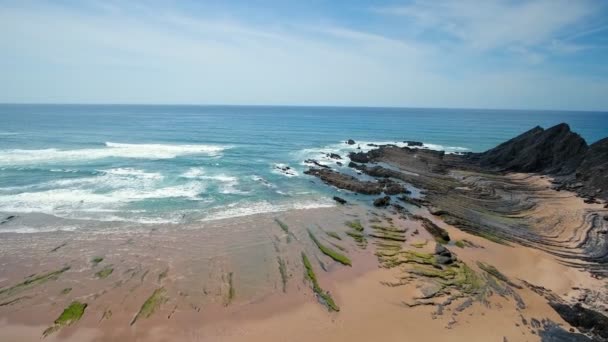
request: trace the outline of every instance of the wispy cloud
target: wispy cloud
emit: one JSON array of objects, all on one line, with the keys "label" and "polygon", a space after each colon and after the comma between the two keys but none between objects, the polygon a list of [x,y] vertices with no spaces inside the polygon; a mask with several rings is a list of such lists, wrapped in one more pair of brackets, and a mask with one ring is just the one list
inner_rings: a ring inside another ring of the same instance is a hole
[{"label": "wispy cloud", "polygon": [[[264,14],[264,20],[257,22],[224,4],[222,9],[194,8],[190,2],[133,2],[90,0],[69,6],[50,2],[0,3],[0,102],[83,102],[288,104],[493,107],[608,108],[608,100],[599,94],[608,88],[607,74],[595,72],[593,77],[569,72],[566,67],[551,63],[550,54],[582,54],[589,45],[567,36],[577,31],[580,38],[602,31],[596,22],[594,32],[583,23],[598,8],[593,1],[457,1],[409,2],[399,6],[378,6],[372,11],[362,6],[360,13],[368,12],[365,19],[346,18],[330,14],[325,17],[300,15],[289,16]],[[369,24],[373,17],[377,25]]]},{"label": "wispy cloud", "polygon": [[400,16],[407,20],[414,30],[423,33],[433,32],[444,35],[468,47],[484,51],[493,49],[522,48],[541,48],[556,41],[556,37],[583,23],[591,15],[597,10],[598,2],[585,0],[572,1],[564,0],[543,0],[521,1],[497,0],[480,1],[470,0],[449,0],[421,1],[417,0],[407,5],[375,8],[375,12],[395,16]]}]

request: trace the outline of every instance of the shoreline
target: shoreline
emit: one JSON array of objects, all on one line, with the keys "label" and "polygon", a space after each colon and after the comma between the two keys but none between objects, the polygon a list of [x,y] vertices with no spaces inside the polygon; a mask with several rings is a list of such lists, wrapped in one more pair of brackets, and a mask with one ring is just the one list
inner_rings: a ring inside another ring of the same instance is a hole
[{"label": "shoreline", "polygon": [[[113,311],[113,316],[107,321],[98,319],[104,314],[96,302],[112,303],[123,296],[102,294],[90,304],[83,319],[76,325],[66,327],[60,332],[45,339],[51,341],[93,341],[141,339],[162,341],[164,337],[176,340],[250,341],[287,338],[296,330],[301,338],[291,340],[305,340],[314,336],[323,341],[347,338],[356,341],[375,336],[389,328],[393,328],[392,341],[407,338],[449,338],[453,340],[469,340],[477,336],[509,336],[510,341],[519,336],[534,339],[530,326],[515,326],[517,314],[542,321],[547,320],[563,326],[568,326],[540,297],[526,290],[522,296],[528,306],[525,310],[505,309],[514,304],[496,297],[492,301],[504,309],[493,309],[474,304],[466,319],[446,327],[450,320],[449,316],[439,319],[433,318],[431,306],[404,307],[401,300],[416,297],[420,290],[412,286],[404,293],[399,288],[381,285],[399,273],[392,269],[378,268],[371,242],[365,251],[349,244],[349,254],[355,267],[347,268],[323,259],[330,267],[327,273],[315,264],[322,286],[330,291],[341,307],[340,313],[330,313],[318,303],[300,271],[297,255],[290,254],[291,277],[286,295],[276,287],[268,293],[249,300],[243,300],[241,283],[236,282],[237,296],[234,302],[225,307],[217,298],[198,308],[183,308],[165,303],[152,317],[139,321],[134,328],[128,325],[138,306],[159,283],[155,281],[138,290],[133,303],[127,304],[125,310]],[[475,247],[461,249],[450,247],[461,260],[471,264],[480,259],[489,262],[514,279],[524,278],[530,282],[558,293],[577,287],[591,288],[599,286],[598,281],[560,264],[549,254],[524,246],[513,247],[503,246],[467,233],[433,219],[448,231],[454,239],[471,241]],[[199,234],[222,231],[222,227],[231,227],[254,223],[258,228],[272,222],[276,214],[259,214],[248,217],[228,219],[217,222],[214,228],[169,230],[165,229],[149,230],[147,234],[141,232],[100,234],[116,242],[114,248],[134,237],[159,241],[156,246],[171,249]],[[343,225],[343,221],[355,216],[374,219],[383,213],[356,205],[325,209],[298,210],[279,213],[292,230],[295,238],[291,243],[302,243],[305,250],[310,251],[314,247],[306,238],[306,224],[321,220],[329,227]],[[53,305],[49,312],[34,314],[25,308],[21,320],[13,314],[6,315],[16,307],[10,305],[0,309],[0,334],[8,338],[30,336],[32,341],[40,339],[41,333],[60,311],[61,305]],[[94,237],[87,240],[77,232],[53,232],[33,234],[12,234],[3,244],[16,242],[11,239],[28,236],[35,240],[61,235],[57,240],[47,241],[50,246],[63,239],[72,241],[55,252],[74,244],[82,252],[90,243],[105,247],[105,243]],[[165,287],[177,286],[189,267],[173,260],[174,264],[163,281]],[[514,323],[511,328],[487,330],[481,328],[479,319],[503,321],[509,316]],[[76,277],[79,284],[96,287],[97,280],[90,279],[92,270]],[[518,260],[537,259],[539,266],[533,267],[511,260],[513,256],[518,256]],[[421,240],[432,240],[432,236],[421,229],[411,243]],[[159,264],[152,261],[151,276],[156,277],[163,271]],[[132,258],[139,253],[137,246],[130,245],[126,249]],[[47,283],[60,291],[59,280]],[[276,234],[287,236],[279,227],[273,227]],[[43,301],[33,307],[38,309],[49,306]],[[24,262],[23,256],[17,256],[14,263]],[[7,255],[3,252],[2,264],[7,265]],[[0,283],[0,289],[11,282],[5,280]],[[103,287],[115,287],[115,283],[106,283]],[[189,282],[179,288],[193,288]],[[400,215],[388,214],[396,221]],[[22,269],[20,273],[24,275],[30,271]],[[119,273],[120,263],[113,272]],[[89,267],[81,265],[79,272]],[[159,252],[155,255],[165,255],[166,251]],[[172,315],[171,323],[166,319]],[[22,247],[18,242],[15,249]],[[539,278],[538,269],[543,271]]]},{"label": "shoreline", "polygon": [[[483,154],[455,154],[388,144],[348,154],[349,165],[335,170],[311,160],[307,174],[332,187],[348,192],[348,200],[334,196],[335,207],[273,212],[179,225],[163,224],[122,231],[87,230],[22,234],[0,233],[0,338],[9,340],[88,341],[264,341],[273,340],[308,341],[366,341],[380,336],[387,341],[442,339],[469,341],[479,338],[508,341],[586,341],[608,339],[608,296],[605,291],[608,215],[597,164],[601,166],[603,156],[563,149],[546,149],[548,138],[561,137],[558,143],[575,141],[583,151],[600,151],[602,147],[588,146],[564,124],[547,130],[535,128]],[[536,168],[540,170],[584,170],[576,178],[590,177],[584,186],[573,185],[569,176],[554,176],[549,172],[504,171],[508,168]],[[516,159],[508,157],[523,142],[532,147]],[[549,164],[530,163],[527,157]]]}]

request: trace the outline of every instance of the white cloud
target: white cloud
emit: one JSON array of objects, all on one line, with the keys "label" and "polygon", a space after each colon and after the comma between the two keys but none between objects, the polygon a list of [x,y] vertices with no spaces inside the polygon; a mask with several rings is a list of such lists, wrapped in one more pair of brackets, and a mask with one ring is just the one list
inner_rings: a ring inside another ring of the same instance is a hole
[{"label": "white cloud", "polygon": [[483,50],[506,47],[513,45],[518,45],[527,47],[534,46],[551,41],[555,34],[559,33],[580,22],[593,13],[596,7],[592,1],[582,0],[573,1],[565,0],[539,0],[525,1],[491,0],[480,1],[474,0],[438,0],[434,1],[416,1],[404,6],[380,8],[376,10],[381,13],[406,17],[414,22],[420,30],[429,30],[440,31],[460,41],[473,48]]},{"label": "white cloud", "polygon": [[[440,25],[441,31],[464,42],[474,49],[464,49],[404,35],[386,34],[342,25],[327,18],[295,22],[279,18],[266,25],[253,24],[242,17],[192,14],[174,7],[160,8],[126,5],[122,2],[89,2],[90,10],[47,5],[4,6],[0,12],[0,102],[173,103],[349,105],[464,107],[607,108],[608,100],[600,91],[606,90],[606,82],[528,67],[543,63],[546,57],[533,47],[538,44],[549,44],[556,49],[574,49],[555,41],[553,36],[586,12],[586,8],[573,4],[568,15],[546,18],[547,1],[536,1],[532,7],[511,6],[501,1],[475,7],[471,1],[463,1],[461,8],[452,2],[442,1],[381,10],[414,18],[417,29]],[[491,68],[476,65],[486,57],[483,51],[500,47],[528,62]],[[522,27],[501,28],[508,19],[487,18],[496,9]],[[535,14],[543,23],[530,23]],[[434,10],[441,10],[441,15],[433,15]]]}]

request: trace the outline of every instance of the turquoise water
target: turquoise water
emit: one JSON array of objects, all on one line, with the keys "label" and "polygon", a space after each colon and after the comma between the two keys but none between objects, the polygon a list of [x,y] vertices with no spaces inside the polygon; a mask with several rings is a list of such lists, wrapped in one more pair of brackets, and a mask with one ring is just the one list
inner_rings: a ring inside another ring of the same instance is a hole
[{"label": "turquoise water", "polygon": [[[344,144],[344,139],[353,138],[366,150],[366,143],[418,140],[433,148],[451,151],[482,151],[537,125],[547,127],[564,121],[591,143],[608,135],[608,113],[442,109],[338,108],[304,107],[191,106],[46,105],[0,105],[0,213],[24,215],[40,213],[66,219],[144,223],[176,223],[206,220],[291,209],[330,206],[332,190],[318,184],[301,172],[307,168],[302,161],[313,157],[339,169],[335,162],[323,156],[328,152],[337,152],[344,156],[358,147]],[[276,165],[290,167],[289,175],[277,170]]]}]

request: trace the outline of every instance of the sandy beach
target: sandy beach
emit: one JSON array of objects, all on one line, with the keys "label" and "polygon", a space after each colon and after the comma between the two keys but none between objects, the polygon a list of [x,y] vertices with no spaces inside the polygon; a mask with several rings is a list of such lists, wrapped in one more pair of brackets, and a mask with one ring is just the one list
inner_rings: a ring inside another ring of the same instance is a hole
[{"label": "sandy beach", "polygon": [[[4,233],[0,244],[2,269],[0,288],[5,289],[20,283],[12,292],[0,294],[0,338],[4,341],[39,341],[71,301],[86,303],[85,313],[77,323],[61,327],[44,338],[49,341],[269,341],[365,341],[381,335],[387,341],[435,339],[445,338],[454,341],[470,341],[482,336],[488,341],[537,341],[554,326],[569,327],[541,296],[523,285],[523,281],[547,289],[564,298],[574,298],[580,294],[576,289],[603,290],[604,282],[579,269],[567,266],[552,254],[525,246],[500,244],[462,231],[433,218],[424,207],[413,212],[429,218],[449,232],[453,241],[445,246],[477,274],[484,274],[476,262],[492,265],[508,278],[516,295],[495,293],[457,297],[438,314],[435,301],[426,301],[430,282],[426,277],[405,277],[406,264],[393,268],[380,267],[378,244],[388,240],[368,236],[365,249],[347,234],[349,227],[344,223],[358,220],[365,227],[375,224],[389,224],[403,229],[404,242],[397,241],[405,251],[432,254],[436,243],[420,222],[391,211],[353,204],[333,208],[302,210],[248,216],[181,226],[147,226],[135,231],[54,232],[29,234]],[[575,245],[578,213],[602,206],[585,203],[573,194],[548,190],[534,213],[538,217],[554,217],[556,212],[573,220],[562,220],[554,239],[571,239]],[[302,263],[302,251],[309,257],[320,286],[329,293],[339,307],[339,312],[331,312],[316,297]],[[310,239],[309,230],[324,245],[347,254],[353,267],[343,265],[324,255]],[[137,315],[154,293],[162,293],[152,311]],[[548,187],[547,179],[536,177],[529,180],[533,185]],[[26,282],[58,269],[59,273],[41,281]],[[457,246],[454,241],[466,241],[466,246]]]}]

